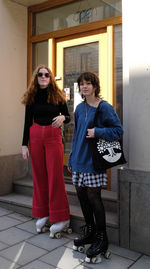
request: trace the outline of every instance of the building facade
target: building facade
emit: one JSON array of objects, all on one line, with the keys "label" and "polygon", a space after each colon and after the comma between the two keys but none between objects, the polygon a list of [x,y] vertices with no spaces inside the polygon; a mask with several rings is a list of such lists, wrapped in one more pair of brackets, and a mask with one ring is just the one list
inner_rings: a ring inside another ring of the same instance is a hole
[{"label": "building facade", "polygon": [[33,69],[40,63],[48,65],[53,72],[60,87],[65,90],[68,100],[68,105],[72,119],[71,123],[65,130],[64,163],[66,165],[71,143],[73,124],[73,111],[80,100],[77,89],[76,79],[81,72],[89,70],[95,72],[100,77],[101,93],[104,99],[113,104],[122,122],[124,129],[124,147],[127,163],[124,168],[112,169],[109,182],[109,189],[118,192],[119,202],[120,237],[119,241],[120,245],[149,254],[150,236],[148,230],[150,226],[150,155],[150,126],[149,122],[150,114],[150,93],[149,89],[150,81],[150,40],[148,32],[149,26],[149,0],[143,0],[142,4],[135,0],[128,1],[124,0],[92,0],[67,0],[45,1],[37,0],[33,1],[21,0],[0,0],[0,54],[1,94],[0,117],[1,121],[0,144],[0,166],[1,170],[0,181],[1,190],[0,195],[4,195],[12,191],[12,183],[14,179],[22,177],[28,171],[28,164],[23,161],[20,153],[24,120],[24,108],[21,104],[21,98],[31,77]]}]

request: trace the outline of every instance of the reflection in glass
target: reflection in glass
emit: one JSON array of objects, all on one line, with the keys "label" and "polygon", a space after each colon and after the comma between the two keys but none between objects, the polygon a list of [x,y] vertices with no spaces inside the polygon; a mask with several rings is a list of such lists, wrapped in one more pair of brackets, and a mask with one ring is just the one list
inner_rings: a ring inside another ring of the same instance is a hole
[{"label": "reflection in glass", "polygon": [[38,35],[44,33],[50,32],[84,24],[91,22],[102,20],[106,18],[116,17],[117,16],[121,16],[122,12],[122,1],[120,0],[85,0],[82,0],[78,1],[73,1],[73,3],[65,4],[65,5],[53,8],[33,14],[33,35]]},{"label": "reflection in glass", "polygon": [[34,43],[32,49],[32,70],[33,70],[40,64],[46,64],[44,65],[48,66],[48,41],[44,41],[42,42]]},{"label": "reflection in glass", "polygon": [[89,71],[96,73],[98,76],[99,70],[99,65],[98,61],[99,57],[99,43],[97,42],[93,42],[93,43],[65,48],[64,53],[64,88],[69,88],[70,90],[70,100],[67,101],[67,103],[71,117],[71,122],[67,125],[64,126],[65,138],[64,152],[69,153],[71,149],[71,144],[74,124],[73,123],[73,113],[78,102],[82,101],[81,100],[77,86],[76,82],[78,77],[82,72]]},{"label": "reflection in glass", "polygon": [[123,109],[123,92],[122,73],[122,26],[120,25],[116,25],[114,28],[114,66],[114,97],[113,95],[114,103],[115,107],[116,105],[116,110],[121,122],[123,121],[123,117],[122,113]]}]

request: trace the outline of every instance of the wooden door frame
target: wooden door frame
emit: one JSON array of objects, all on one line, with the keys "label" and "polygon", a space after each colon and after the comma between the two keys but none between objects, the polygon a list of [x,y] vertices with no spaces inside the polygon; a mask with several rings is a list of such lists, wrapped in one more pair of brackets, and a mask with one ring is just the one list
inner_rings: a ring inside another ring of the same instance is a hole
[{"label": "wooden door frame", "polygon": [[[47,33],[33,36],[32,33],[32,26],[33,14],[38,11],[44,10],[46,9],[45,7],[49,8],[50,6],[54,8],[54,4],[44,5],[44,3],[39,5],[37,9],[36,6],[28,8],[28,28],[27,49],[27,83],[28,85],[32,75],[32,44],[36,43],[37,42],[49,40],[51,38],[55,39],[62,38],[71,38],[75,35],[81,36],[82,34],[87,35],[93,34],[97,32],[102,31],[108,26],[119,25],[117,24],[122,24],[122,16],[105,19],[102,21],[98,21],[89,23],[82,25],[72,27]],[[63,4],[66,3],[73,2],[69,0],[67,1],[63,0],[59,0],[55,6],[63,2]]]},{"label": "wooden door frame", "polygon": [[[48,9],[67,4],[72,3],[75,1],[73,0],[57,0],[53,1],[47,1],[43,3],[31,6],[28,9],[28,25],[27,46],[27,84],[29,84],[29,82],[32,76],[32,44],[36,43],[37,42],[49,40],[52,37],[55,44],[55,39],[62,38],[73,38],[73,36],[78,35],[78,37],[82,35],[86,35],[95,34],[106,29],[108,25],[109,26],[112,26],[122,24],[122,18],[121,16],[109,18],[99,21],[89,23],[64,29],[51,32],[34,36],[33,37],[32,31],[32,27],[33,15],[37,12],[43,11]],[[54,50],[54,57],[55,55],[55,48]],[[53,69],[55,70],[55,68],[53,65]],[[54,45],[53,48],[55,47]]]},{"label": "wooden door frame", "polygon": [[[53,60],[51,68],[55,76],[56,68],[55,63],[55,59],[56,55],[55,50],[56,39],[60,41],[60,40],[71,39],[75,38],[76,36],[78,37],[95,34],[98,33],[105,31],[108,26],[111,26],[118,25],[122,24],[122,18],[121,16],[109,18],[99,21],[89,23],[64,29],[51,32],[43,34],[33,36],[32,31],[32,25],[33,17],[34,13],[49,9],[55,7],[67,4],[68,4],[75,1],[73,0],[57,0],[53,1],[48,1],[41,4],[35,5],[28,8],[28,25],[27,46],[27,83],[28,85],[32,76],[32,44],[37,43],[35,42],[45,41],[51,39],[52,39]],[[108,189],[110,190],[111,186],[110,185],[110,180],[108,180]],[[110,168],[107,173],[108,174],[108,178],[110,178]],[[113,104],[115,109],[116,108],[116,104],[114,99]],[[113,64],[113,56],[112,58],[112,66]],[[112,80],[111,84],[113,82],[113,78]],[[113,86],[112,84],[112,88],[113,90]],[[115,92],[114,95],[112,96],[115,96]]]}]

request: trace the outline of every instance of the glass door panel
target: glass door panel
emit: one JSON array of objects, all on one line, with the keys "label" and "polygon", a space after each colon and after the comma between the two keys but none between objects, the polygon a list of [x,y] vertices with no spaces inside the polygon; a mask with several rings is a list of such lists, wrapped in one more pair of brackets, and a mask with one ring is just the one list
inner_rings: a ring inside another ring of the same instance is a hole
[{"label": "glass door panel", "polygon": [[46,41],[41,42],[33,43],[32,48],[32,71],[34,71],[34,70],[38,65],[42,63],[46,65],[47,67],[48,63],[48,42]]},{"label": "glass door panel", "polygon": [[70,97],[69,97],[67,102],[69,110],[71,117],[71,123],[67,125],[64,125],[65,141],[64,147],[64,151],[67,155],[70,152],[71,148],[71,143],[73,131],[73,112],[74,112],[77,105],[81,100],[80,93],[79,95],[77,84],[76,82],[78,77],[82,72],[88,71],[95,72],[98,76],[99,70],[99,65],[98,61],[99,55],[99,46],[98,42],[92,42],[94,43],[80,45],[66,48],[64,50],[64,89],[68,89]]}]

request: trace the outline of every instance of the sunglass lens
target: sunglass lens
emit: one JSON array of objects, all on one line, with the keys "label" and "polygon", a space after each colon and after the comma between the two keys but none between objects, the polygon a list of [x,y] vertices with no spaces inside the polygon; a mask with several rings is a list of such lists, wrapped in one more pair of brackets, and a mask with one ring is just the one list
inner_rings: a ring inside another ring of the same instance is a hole
[{"label": "sunglass lens", "polygon": [[38,75],[38,77],[42,77],[43,73],[39,72]]},{"label": "sunglass lens", "polygon": [[38,77],[42,77],[43,75],[47,78],[48,78],[50,77],[50,73],[45,73],[39,72],[38,75]]},{"label": "sunglass lens", "polygon": [[45,77],[48,77],[46,78],[50,77],[50,73],[45,73]]}]

